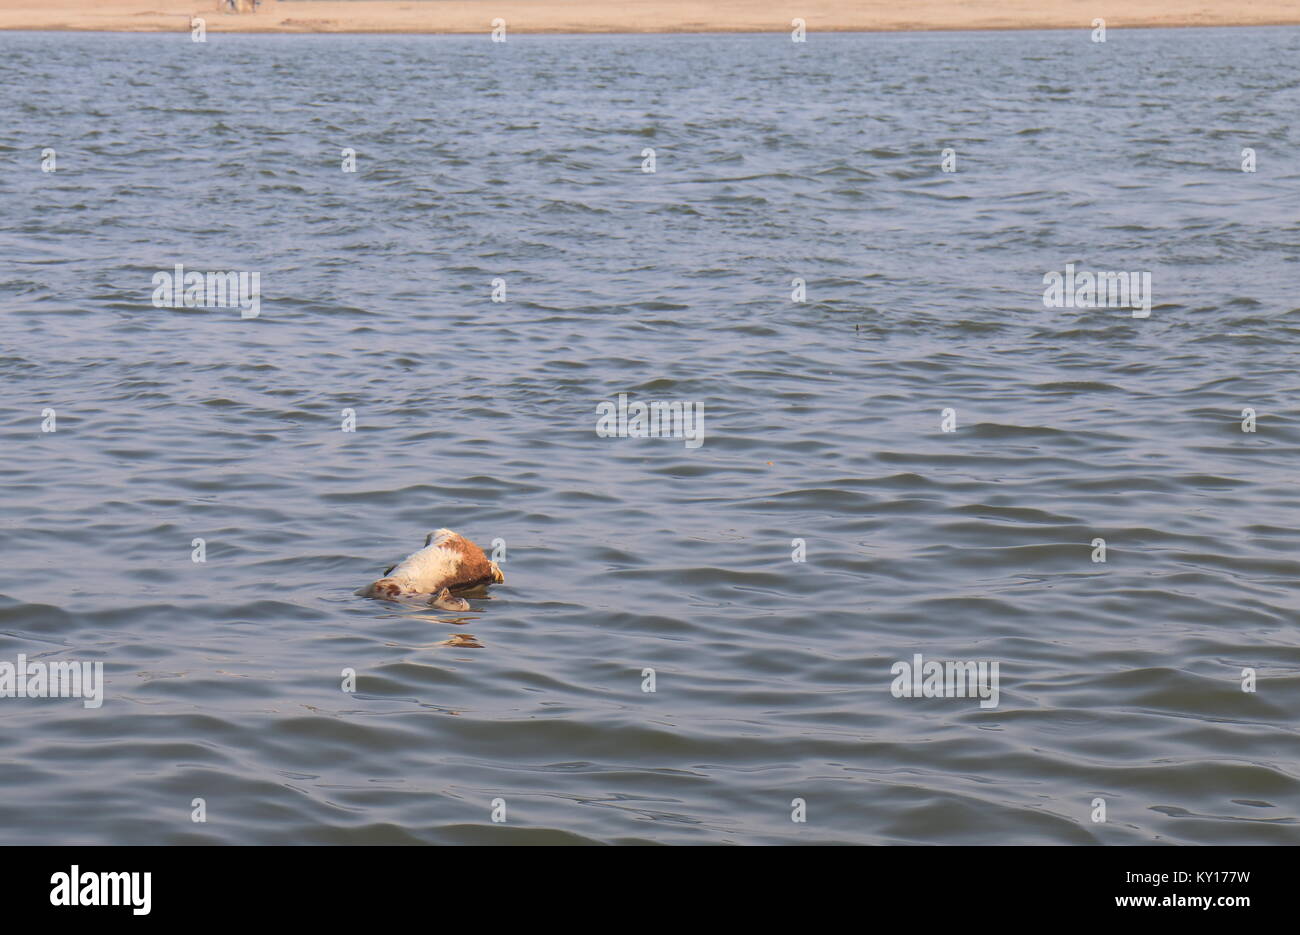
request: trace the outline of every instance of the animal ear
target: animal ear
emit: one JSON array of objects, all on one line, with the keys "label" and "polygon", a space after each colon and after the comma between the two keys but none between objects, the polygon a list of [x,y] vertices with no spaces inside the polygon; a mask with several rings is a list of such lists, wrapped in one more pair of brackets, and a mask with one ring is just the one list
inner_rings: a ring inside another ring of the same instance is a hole
[{"label": "animal ear", "polygon": [[391,574],[391,572],[395,569],[396,565],[392,565],[383,573],[384,578]]},{"label": "animal ear", "polygon": [[448,588],[444,587],[441,591],[437,596],[436,600],[447,600],[451,598],[450,592]]},{"label": "animal ear", "polygon": [[425,548],[429,546],[433,539],[435,534],[433,531],[427,534],[424,544]]}]

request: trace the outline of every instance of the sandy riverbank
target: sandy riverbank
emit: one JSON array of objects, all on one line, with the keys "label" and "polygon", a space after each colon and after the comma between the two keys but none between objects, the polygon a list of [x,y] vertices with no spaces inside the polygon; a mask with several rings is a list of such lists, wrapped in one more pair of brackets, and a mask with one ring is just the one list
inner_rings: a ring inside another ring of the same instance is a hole
[{"label": "sandy riverbank", "polygon": [[1300,24],[1300,4],[1295,0],[1101,0],[907,0],[708,0],[336,0],[266,0],[257,13],[222,13],[219,0],[0,0],[0,30],[188,31],[191,16],[203,16],[208,31],[424,33],[488,33],[495,18],[505,19],[509,33],[707,32],[788,32],[793,18],[803,18],[809,31],[854,30],[877,31],[919,30],[1091,28],[1093,18],[1104,18],[1108,27],[1265,25]]}]

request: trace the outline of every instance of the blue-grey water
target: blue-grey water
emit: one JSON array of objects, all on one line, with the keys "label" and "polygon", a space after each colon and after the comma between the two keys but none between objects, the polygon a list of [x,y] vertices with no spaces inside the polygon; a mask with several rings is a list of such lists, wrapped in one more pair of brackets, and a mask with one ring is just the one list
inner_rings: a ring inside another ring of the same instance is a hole
[{"label": "blue-grey water", "polygon": [[[103,707],[72,698],[0,698],[2,843],[531,843],[1292,844],[1300,842],[1300,531],[1300,298],[1300,29],[1210,30],[1013,33],[770,36],[442,37],[0,34],[0,661],[102,661]],[[352,594],[442,525],[504,550],[505,581],[461,615],[369,601]],[[260,273],[261,310],[154,307],[152,277],[177,265]],[[1121,309],[1044,308],[1044,274],[1077,269],[1152,273],[1150,318]],[[703,404],[705,441],[597,436],[596,405],[618,397]],[[894,697],[891,666],[922,658],[999,663],[1000,699]]]}]

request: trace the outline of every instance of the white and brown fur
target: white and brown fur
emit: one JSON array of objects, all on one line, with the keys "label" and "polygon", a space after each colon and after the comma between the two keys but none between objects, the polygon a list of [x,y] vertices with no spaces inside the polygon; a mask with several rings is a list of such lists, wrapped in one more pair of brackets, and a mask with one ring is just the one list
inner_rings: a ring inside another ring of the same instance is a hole
[{"label": "white and brown fur", "polygon": [[504,581],[504,576],[495,562],[490,561],[479,546],[454,531],[443,528],[427,535],[424,546],[387,570],[383,577],[357,592],[361,596],[393,601],[414,598],[426,599],[437,605],[445,602],[452,605],[445,609],[468,609],[468,603],[451,596],[450,591],[462,591]]}]

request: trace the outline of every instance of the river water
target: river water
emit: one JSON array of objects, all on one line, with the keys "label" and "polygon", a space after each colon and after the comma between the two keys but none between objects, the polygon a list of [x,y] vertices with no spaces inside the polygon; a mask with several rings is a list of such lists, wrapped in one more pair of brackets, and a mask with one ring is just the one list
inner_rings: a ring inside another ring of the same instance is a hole
[{"label": "river water", "polygon": [[[1299,398],[1300,29],[1281,28],[1034,33],[757,36],[454,37],[0,34],[0,661],[103,663],[102,707],[74,698],[0,698],[2,843],[515,843],[1300,844]],[[497,552],[507,579],[461,615],[366,600],[352,593],[444,525]],[[1150,317],[1121,308],[1045,308],[1044,275],[1067,268],[1150,273]],[[258,309],[155,306],[155,274],[183,269],[258,273]],[[997,705],[970,697],[895,697],[895,669],[922,659],[998,663]],[[620,397],[703,411],[701,442],[597,434],[597,406]]]}]

